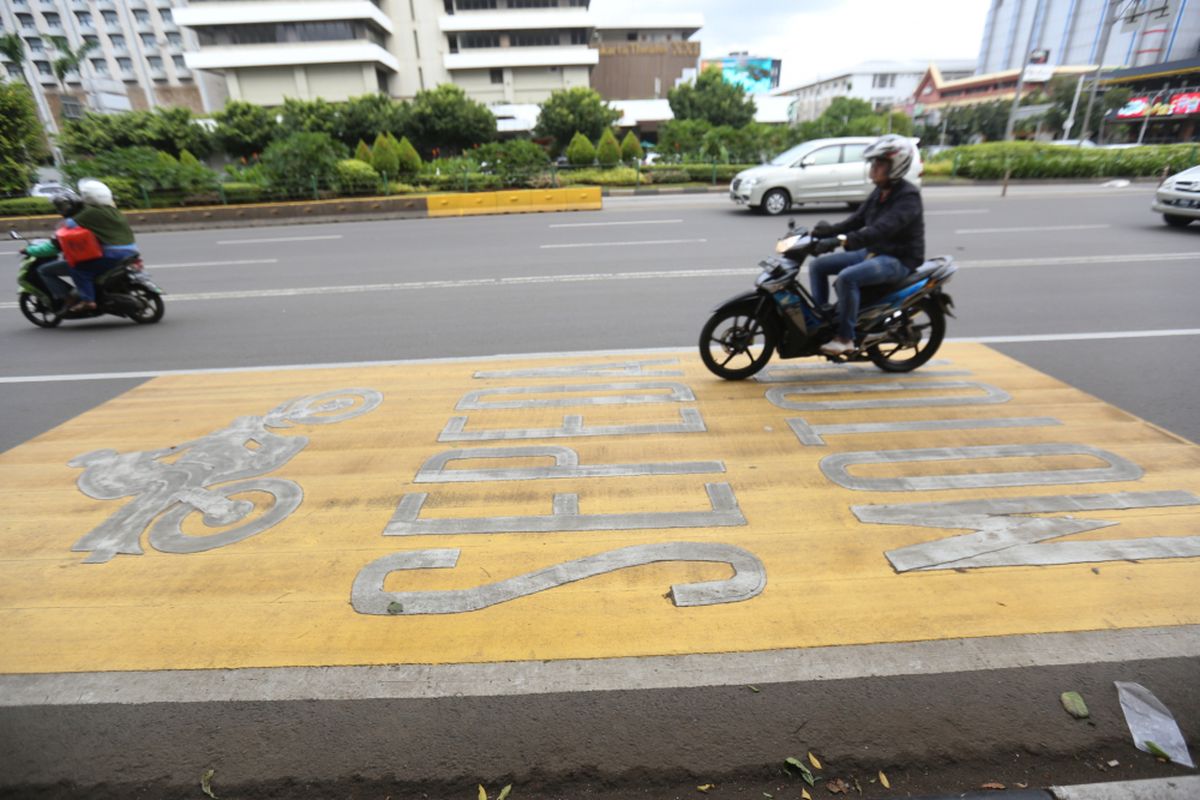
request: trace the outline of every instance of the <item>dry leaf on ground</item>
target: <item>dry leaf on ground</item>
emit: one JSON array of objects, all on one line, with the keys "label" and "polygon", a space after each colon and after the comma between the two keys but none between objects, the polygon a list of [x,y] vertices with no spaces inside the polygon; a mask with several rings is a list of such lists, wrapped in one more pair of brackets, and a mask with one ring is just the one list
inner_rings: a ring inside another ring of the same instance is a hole
[{"label": "dry leaf on ground", "polygon": [[836,778],[827,782],[826,787],[829,792],[835,794],[847,794],[850,787],[841,778]]},{"label": "dry leaf on ground", "polygon": [[1006,789],[1005,784],[997,782],[989,782],[980,785],[982,789],[1002,790]]},{"label": "dry leaf on ground", "polygon": [[884,787],[889,789],[891,788],[890,783],[887,777],[883,771],[879,771],[878,777],[880,782]]}]

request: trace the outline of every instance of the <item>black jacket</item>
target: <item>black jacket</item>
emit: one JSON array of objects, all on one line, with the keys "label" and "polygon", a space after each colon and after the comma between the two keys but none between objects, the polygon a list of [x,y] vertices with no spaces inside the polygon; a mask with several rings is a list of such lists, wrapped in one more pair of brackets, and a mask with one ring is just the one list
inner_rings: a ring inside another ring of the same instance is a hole
[{"label": "black jacket", "polygon": [[907,181],[902,179],[893,184],[886,200],[880,200],[881,190],[877,187],[851,217],[831,226],[832,235],[847,234],[846,250],[866,249],[876,254],[894,256],[912,272],[925,261],[923,206],[919,189]]}]

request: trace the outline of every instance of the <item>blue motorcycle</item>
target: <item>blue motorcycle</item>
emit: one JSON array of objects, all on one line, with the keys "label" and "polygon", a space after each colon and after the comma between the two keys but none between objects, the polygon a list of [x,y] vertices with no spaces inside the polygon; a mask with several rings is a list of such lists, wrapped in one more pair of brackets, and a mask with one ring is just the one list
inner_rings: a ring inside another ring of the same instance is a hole
[{"label": "blue motorcycle", "polygon": [[790,221],[787,234],[778,240],[775,250],[778,255],[761,261],[755,290],[735,296],[718,307],[702,329],[699,344],[701,358],[709,370],[725,380],[742,380],[755,374],[766,365],[774,353],[785,359],[821,355],[834,362],[869,361],[886,372],[909,372],[933,358],[945,336],[947,316],[951,316],[952,300],[942,289],[958,269],[949,256],[933,257],[899,283],[863,288],[857,327],[856,349],[842,356],[822,355],[820,347],[834,337],[837,327],[837,306],[816,307],[810,293],[796,280],[802,264],[813,252],[817,240]]}]

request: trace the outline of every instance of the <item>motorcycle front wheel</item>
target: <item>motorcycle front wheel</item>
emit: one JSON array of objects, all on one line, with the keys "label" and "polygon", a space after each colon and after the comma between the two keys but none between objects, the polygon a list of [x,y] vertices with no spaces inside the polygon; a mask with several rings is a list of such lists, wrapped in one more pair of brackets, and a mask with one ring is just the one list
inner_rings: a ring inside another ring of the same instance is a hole
[{"label": "motorcycle front wheel", "polygon": [[137,313],[130,315],[130,319],[138,324],[150,324],[160,322],[165,312],[164,302],[161,296],[147,290],[135,288],[130,294],[142,305]]},{"label": "motorcycle front wheel", "polygon": [[867,355],[879,369],[889,372],[909,372],[928,362],[938,350],[945,336],[946,326],[945,314],[941,305],[935,298],[930,297],[919,304],[899,312],[888,324],[888,338],[868,348]]},{"label": "motorcycle front wheel", "polygon": [[704,326],[700,336],[699,346],[701,358],[707,368],[714,374],[726,380],[741,380],[756,374],[770,359],[776,346],[776,335],[774,329],[745,309],[724,309],[715,313]]},{"label": "motorcycle front wheel", "polygon": [[44,328],[52,328],[58,326],[63,318],[49,306],[46,301],[37,296],[23,291],[19,296],[19,305],[24,316],[36,326]]}]

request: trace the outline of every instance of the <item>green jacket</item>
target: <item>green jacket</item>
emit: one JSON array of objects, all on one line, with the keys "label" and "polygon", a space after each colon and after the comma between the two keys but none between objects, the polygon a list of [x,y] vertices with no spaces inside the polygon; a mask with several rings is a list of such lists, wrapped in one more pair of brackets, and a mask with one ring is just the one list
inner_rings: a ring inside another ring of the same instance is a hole
[{"label": "green jacket", "polygon": [[115,207],[87,204],[73,218],[78,225],[92,231],[103,246],[112,246],[135,245],[135,238],[130,226],[121,212]]}]

